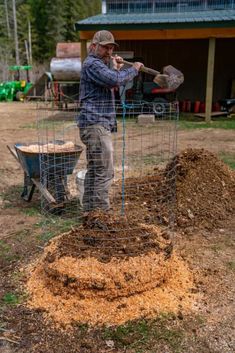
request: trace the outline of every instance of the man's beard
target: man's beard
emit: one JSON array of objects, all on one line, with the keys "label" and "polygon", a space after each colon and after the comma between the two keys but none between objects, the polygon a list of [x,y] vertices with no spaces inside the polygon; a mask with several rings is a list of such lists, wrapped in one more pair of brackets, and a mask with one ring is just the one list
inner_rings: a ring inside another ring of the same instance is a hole
[{"label": "man's beard", "polygon": [[98,52],[98,47],[96,47],[94,51],[94,54],[102,60],[105,64],[109,64],[111,59],[111,56],[104,56],[106,55],[101,56]]},{"label": "man's beard", "polygon": [[111,59],[111,57],[109,56],[103,56],[103,58],[100,58],[107,64],[109,64]]}]

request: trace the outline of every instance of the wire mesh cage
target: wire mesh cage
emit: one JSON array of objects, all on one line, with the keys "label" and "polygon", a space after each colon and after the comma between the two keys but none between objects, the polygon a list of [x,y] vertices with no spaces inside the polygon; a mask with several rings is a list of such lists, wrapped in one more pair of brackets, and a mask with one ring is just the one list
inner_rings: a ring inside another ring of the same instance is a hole
[{"label": "wire mesh cage", "polygon": [[84,149],[79,138],[77,125],[75,122],[75,117],[78,111],[76,103],[72,103],[66,106],[66,108],[60,109],[55,105],[50,102],[39,103],[37,111],[38,137],[38,147],[40,167],[41,199],[42,213],[47,216],[54,215],[60,215],[69,218],[77,218],[81,208],[79,200],[76,199],[77,194],[75,182],[75,174],[80,162],[80,157]]},{"label": "wire mesh cage", "polygon": [[174,222],[175,179],[174,164],[169,165],[176,152],[177,140],[176,131],[178,116],[178,103],[163,103],[161,111],[158,110],[157,103],[151,102],[143,102],[126,104],[122,106],[120,128],[114,141],[115,176],[114,190],[121,195],[121,213],[134,215],[135,211],[137,212],[136,219],[149,223],[160,223],[168,226],[172,226]]},{"label": "wire mesh cage", "polygon": [[[169,302],[171,308],[178,309],[180,294],[172,295],[178,287],[182,287],[182,280],[175,290],[167,287],[168,280],[173,278],[183,271],[176,269],[180,265],[173,251],[173,240],[169,231],[174,222],[175,206],[175,162],[178,103],[165,103],[161,110],[157,109],[156,102],[132,102],[115,105],[111,102],[93,102],[82,106],[70,104],[66,110],[59,111],[44,103],[38,110],[38,124],[40,168],[41,172],[40,180],[42,200],[42,210],[45,216],[43,231],[47,239],[56,234],[44,250],[39,266],[33,274],[31,292],[36,301],[39,294],[41,303],[48,303],[46,310],[57,320],[96,324],[120,324],[133,319],[152,316],[164,309],[159,304],[160,298],[170,292]],[[100,124],[90,124],[92,119],[99,119]],[[107,127],[110,122],[115,132],[111,133]],[[105,119],[107,111],[110,119]],[[117,129],[115,123],[117,116]],[[40,290],[34,290],[39,286]]]},{"label": "wire mesh cage", "polygon": [[[99,105],[99,116],[101,123],[79,128],[77,123],[81,108],[76,104],[69,104],[66,109],[60,110],[53,108],[50,103],[40,104],[38,108],[38,127],[42,201],[42,211],[45,216],[59,222],[64,219],[75,227],[83,224],[79,231],[79,237],[83,239],[82,243],[77,243],[78,249],[94,244],[98,247],[109,249],[115,247],[119,255],[124,254],[119,248],[124,246],[120,239],[127,236],[136,240],[141,235],[146,235],[145,225],[163,225],[166,229],[171,228],[174,222],[175,188],[175,177],[173,157],[176,153],[178,108],[178,103],[164,103],[160,112],[156,106],[156,102],[132,102],[119,104],[115,106],[111,103],[94,102],[92,106],[83,106],[83,114],[93,119]],[[105,113],[108,107],[112,107],[114,113],[113,118],[117,117],[117,127],[112,135],[105,123]],[[153,241],[147,237],[144,243],[149,242]],[[86,137],[82,137],[85,129]],[[110,232],[114,235],[110,239]]]}]

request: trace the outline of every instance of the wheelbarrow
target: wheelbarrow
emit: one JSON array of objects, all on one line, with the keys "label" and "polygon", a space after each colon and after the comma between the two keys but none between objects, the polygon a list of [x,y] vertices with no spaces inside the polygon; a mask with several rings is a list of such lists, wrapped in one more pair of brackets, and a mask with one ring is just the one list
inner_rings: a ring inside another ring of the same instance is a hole
[{"label": "wheelbarrow", "polygon": [[[30,202],[34,193],[36,187],[38,188],[41,194],[47,202],[50,207],[60,207],[67,198],[66,186],[67,184],[67,175],[72,174],[75,166],[76,165],[83,150],[82,146],[75,145],[73,150],[63,150],[51,152],[44,152],[42,147],[42,153],[39,145],[39,152],[25,151],[21,149],[22,146],[37,145],[39,143],[32,143],[28,144],[22,143],[17,143],[13,146],[6,145],[7,147],[16,160],[18,161],[22,168],[24,173],[24,184],[21,196],[25,201]],[[52,143],[58,145],[62,145],[66,142],[61,140],[57,140]],[[40,169],[40,165],[44,167]]]}]

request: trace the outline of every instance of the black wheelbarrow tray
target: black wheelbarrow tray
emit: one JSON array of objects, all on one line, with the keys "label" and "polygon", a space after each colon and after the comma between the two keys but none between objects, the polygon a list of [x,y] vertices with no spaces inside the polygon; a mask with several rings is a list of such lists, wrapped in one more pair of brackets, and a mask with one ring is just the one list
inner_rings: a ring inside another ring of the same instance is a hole
[{"label": "black wheelbarrow tray", "polygon": [[[56,192],[52,192],[48,190],[48,178],[62,182],[62,180],[66,182],[66,176],[73,173],[74,168],[78,161],[83,150],[81,146],[75,144],[73,149],[64,151],[62,150],[51,152],[45,152],[44,145],[39,146],[39,152],[24,151],[20,149],[23,146],[38,145],[38,143],[17,143],[13,146],[6,145],[7,147],[16,160],[18,161],[22,168],[24,173],[24,185],[21,197],[28,202],[31,200],[36,187],[38,188],[40,192],[49,204],[56,207],[65,197],[58,199]],[[57,140],[52,142],[55,145],[62,145],[66,142],[61,140]],[[44,166],[45,170],[41,170],[40,166]]]}]

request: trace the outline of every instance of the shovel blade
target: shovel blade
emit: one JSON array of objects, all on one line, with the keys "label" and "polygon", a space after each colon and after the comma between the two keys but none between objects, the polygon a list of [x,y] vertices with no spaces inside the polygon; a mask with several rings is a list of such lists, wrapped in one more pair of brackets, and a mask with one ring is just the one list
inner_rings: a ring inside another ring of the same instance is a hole
[{"label": "shovel blade", "polygon": [[162,88],[170,88],[168,87],[169,85],[168,80],[169,76],[166,74],[157,74],[159,75],[155,76],[153,82],[155,83]]},{"label": "shovel blade", "polygon": [[184,81],[184,77],[183,73],[171,65],[170,65],[163,67],[163,73],[166,75],[168,75],[167,82],[168,80],[168,88],[173,89],[177,89]]}]

